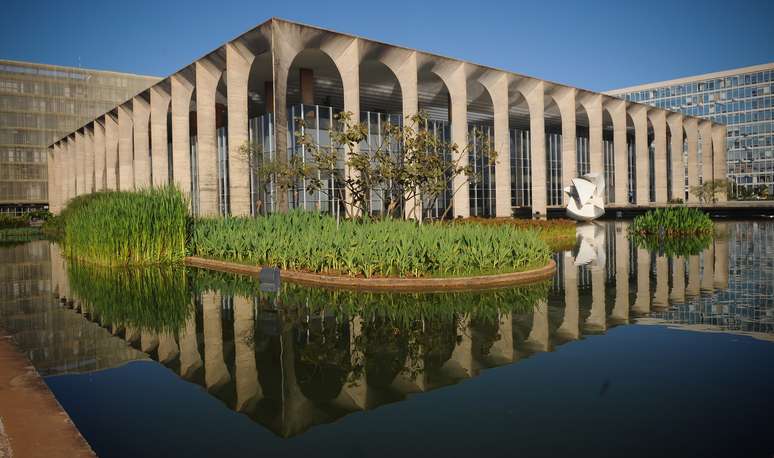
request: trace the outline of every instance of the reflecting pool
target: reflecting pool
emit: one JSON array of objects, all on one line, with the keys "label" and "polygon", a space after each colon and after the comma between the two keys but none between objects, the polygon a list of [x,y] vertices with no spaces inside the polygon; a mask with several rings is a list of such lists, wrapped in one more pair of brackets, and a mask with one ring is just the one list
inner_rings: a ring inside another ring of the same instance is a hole
[{"label": "reflecting pool", "polygon": [[579,227],[576,249],[554,255],[558,267],[554,280],[521,288],[436,294],[394,294],[339,291],[283,283],[277,293],[249,278],[194,269],[105,269],[63,261],[57,245],[42,241],[0,246],[0,326],[13,335],[99,456],[411,456],[437,453],[446,456],[773,456],[774,391],[774,222],[719,222],[714,240],[677,247],[672,243],[635,243],[626,237],[627,221],[612,221]]}]

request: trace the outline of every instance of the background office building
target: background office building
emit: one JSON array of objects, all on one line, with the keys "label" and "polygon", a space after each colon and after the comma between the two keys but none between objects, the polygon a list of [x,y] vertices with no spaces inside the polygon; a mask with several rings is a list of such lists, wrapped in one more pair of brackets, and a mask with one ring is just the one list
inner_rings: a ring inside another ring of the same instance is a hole
[{"label": "background office building", "polygon": [[4,60],[0,60],[0,211],[16,213],[44,207],[48,203],[47,147],[53,141],[82,124],[158,81],[158,78],[118,73]]},{"label": "background office building", "polygon": [[750,198],[753,191],[766,187],[769,194],[774,196],[774,120],[772,115],[774,108],[774,63],[759,65],[614,90],[609,93],[621,97],[629,101],[642,103],[710,120],[727,125],[727,164],[728,176],[736,185],[732,190],[732,198]]},{"label": "background office building", "polygon": [[[71,197],[104,189],[130,190],[173,183],[189,194],[194,215],[254,215],[297,208],[333,213],[340,211],[341,201],[330,198],[339,194],[344,168],[344,151],[340,151],[336,173],[320,174],[324,187],[309,193],[310,185],[303,179],[280,192],[269,179],[265,184],[240,156],[242,147],[249,142],[270,159],[313,161],[312,151],[296,140],[301,133],[323,148],[336,148],[331,139],[337,113],[348,112],[367,127],[368,135],[358,148],[372,151],[380,144],[385,123],[400,123],[423,111],[429,117],[424,127],[441,139],[458,145],[454,163],[470,167],[478,174],[474,183],[463,176],[454,177],[448,188],[459,191],[434,202],[422,202],[421,212],[429,216],[443,215],[448,200],[451,216],[511,217],[516,212],[544,217],[550,209],[562,214],[568,198],[562,191],[575,177],[588,173],[604,174],[607,208],[665,206],[670,198],[685,199],[684,180],[698,185],[699,180],[725,175],[725,125],[545,80],[273,18],[216,49],[51,143],[52,173],[49,183],[58,198],[51,201],[52,211],[58,212]],[[394,190],[388,199],[371,191],[372,213],[391,211],[385,202],[401,200],[407,190]],[[496,163],[480,153],[483,144],[492,144],[498,153]]]}]

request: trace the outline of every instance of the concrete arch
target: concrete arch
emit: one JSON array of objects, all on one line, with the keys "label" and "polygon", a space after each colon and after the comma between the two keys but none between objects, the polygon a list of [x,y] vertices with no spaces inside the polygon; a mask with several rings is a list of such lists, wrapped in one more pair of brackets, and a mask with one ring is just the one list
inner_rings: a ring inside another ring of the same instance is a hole
[{"label": "concrete arch", "polygon": [[150,91],[144,91],[132,98],[133,130],[134,166],[134,185],[136,189],[148,188],[151,184],[151,169],[150,146]]},{"label": "concrete arch", "polygon": [[417,52],[398,48],[389,48],[377,43],[361,40],[359,49],[360,53],[360,80],[363,76],[362,66],[370,63],[377,62],[388,69],[398,83],[397,87],[400,93],[403,118],[406,120],[418,113],[418,79]]},{"label": "concrete arch", "polygon": [[669,147],[668,161],[670,174],[669,175],[668,197],[673,200],[678,199],[685,201],[685,175],[684,152],[685,137],[683,123],[683,115],[679,113],[671,113],[666,118],[667,136],[667,140]]},{"label": "concrete arch", "polygon": [[205,217],[218,215],[218,171],[216,125],[216,105],[218,90],[218,86],[225,68],[225,46],[195,62],[196,98],[195,96],[196,110],[197,150],[196,156],[198,176],[199,214]]},{"label": "concrete arch", "polygon": [[530,176],[530,194],[529,198],[532,216],[542,218],[546,216],[547,210],[546,173],[545,123],[544,114],[545,98],[545,82],[530,78],[523,77],[509,76],[509,106],[514,105],[512,96],[519,95],[526,103],[529,113]]},{"label": "concrete arch", "polygon": [[170,138],[170,126],[169,126],[171,103],[170,88],[170,80],[166,79],[150,88],[150,107],[151,171],[152,178],[151,183],[154,186],[163,186],[169,184],[169,174],[170,176],[168,143]]},{"label": "concrete arch", "polygon": [[635,175],[636,191],[635,193],[636,205],[641,206],[648,206],[650,199],[650,169],[649,152],[648,129],[649,120],[647,115],[648,111],[648,107],[638,104],[631,104],[627,111],[632,120],[635,140],[634,153],[634,162],[632,165]]},{"label": "concrete arch", "polygon": [[[478,75],[470,75],[466,83],[466,92],[467,96],[466,105],[468,132],[468,137],[466,142],[468,161],[475,174],[467,183],[468,191],[468,203],[471,216],[484,217],[492,217],[496,215],[496,196],[495,187],[497,183],[494,169],[495,165],[485,156],[480,153],[486,143],[494,147],[495,142],[494,135],[494,105],[493,98],[488,88],[480,81]],[[501,130],[507,131],[507,126]]]},{"label": "concrete arch", "polygon": [[511,188],[511,170],[509,104],[509,83],[507,74],[494,71],[487,71],[478,78],[479,83],[485,88],[491,99],[493,110],[494,148],[498,153],[497,162],[494,166],[495,170],[495,217],[512,217]]},{"label": "concrete arch", "polygon": [[[420,72],[429,72],[441,79],[449,94],[449,109],[448,122],[451,132],[451,143],[458,145],[460,157],[452,158],[462,167],[467,167],[469,158],[462,151],[467,143],[468,132],[467,121],[467,70],[466,63],[443,60],[424,56],[419,64]],[[466,217],[470,216],[470,210],[467,189],[467,178],[463,176],[456,176],[452,183],[453,203],[452,207],[454,217]]]},{"label": "concrete arch", "polygon": [[658,204],[666,204],[668,199],[667,174],[667,137],[666,112],[662,110],[649,110],[648,119],[653,131],[653,165],[651,182],[654,189],[653,196],[653,201]]},{"label": "concrete arch", "polygon": [[627,102],[623,100],[606,96],[603,106],[611,117],[613,132],[614,165],[615,169],[614,178],[614,197],[613,202],[618,206],[626,206],[629,202],[629,179],[627,129],[629,117],[626,111]]},{"label": "concrete arch", "polygon": [[[191,196],[192,185],[191,164],[190,158],[191,150],[190,140],[192,132],[192,124],[196,124],[191,119],[191,108],[194,98],[195,86],[194,69],[192,65],[170,77],[171,116],[172,134],[172,182],[186,195]],[[190,203],[193,207],[193,198]]]},{"label": "concrete arch", "polygon": [[[546,138],[545,153],[545,166],[547,177],[545,184],[547,193],[547,206],[560,207],[564,204],[563,182],[564,158],[563,154],[565,143],[576,144],[575,107],[570,101],[568,97],[561,98],[556,96],[553,90],[546,90],[544,94],[544,134]],[[577,149],[570,146],[570,155]]]}]

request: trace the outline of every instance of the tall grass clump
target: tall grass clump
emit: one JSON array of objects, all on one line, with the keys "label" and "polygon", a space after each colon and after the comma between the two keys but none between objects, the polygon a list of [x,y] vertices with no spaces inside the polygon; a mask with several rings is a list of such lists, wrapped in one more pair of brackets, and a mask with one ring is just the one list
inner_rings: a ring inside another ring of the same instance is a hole
[{"label": "tall grass clump", "polygon": [[680,237],[712,234],[714,225],[710,217],[699,209],[686,207],[670,207],[651,210],[635,218],[630,229],[632,233],[642,236],[673,237]]},{"label": "tall grass clump", "polygon": [[69,257],[107,266],[163,264],[182,261],[185,253],[188,217],[188,204],[182,193],[174,187],[148,189],[134,192],[102,192],[72,200],[60,216],[63,227],[63,238],[64,252]]},{"label": "tall grass clump", "polygon": [[424,277],[468,276],[521,271],[547,264],[551,254],[549,247],[535,232],[504,226],[488,226],[473,224],[450,225],[441,223],[420,225],[410,221],[388,220],[366,222],[347,220],[337,224],[334,218],[317,213],[295,211],[287,214],[275,214],[260,218],[222,218],[197,220],[192,232],[189,249],[192,255],[253,264],[320,273],[329,273],[370,278],[375,276]]}]

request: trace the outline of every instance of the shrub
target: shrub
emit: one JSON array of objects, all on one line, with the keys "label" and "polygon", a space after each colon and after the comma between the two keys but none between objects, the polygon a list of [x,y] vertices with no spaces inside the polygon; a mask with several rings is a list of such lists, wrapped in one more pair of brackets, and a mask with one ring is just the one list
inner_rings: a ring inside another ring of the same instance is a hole
[{"label": "shrub", "polygon": [[180,191],[173,187],[153,188],[135,192],[101,192],[73,199],[59,217],[55,227],[63,228],[64,253],[69,257],[104,265],[137,265],[180,262],[185,254],[188,203]]},{"label": "shrub", "polygon": [[421,225],[408,221],[389,220],[364,222],[348,220],[342,222],[338,227],[335,219],[318,213],[295,211],[287,214],[275,214],[261,218],[223,218],[198,220],[193,229],[189,251],[192,255],[298,270],[369,277],[378,276],[392,276],[413,277],[470,275],[514,272],[545,265],[550,259],[550,249],[534,231],[519,230],[504,226],[486,226],[470,224],[429,224]]},{"label": "shrub", "polygon": [[669,236],[688,236],[706,234],[711,234],[713,230],[713,223],[709,216],[699,209],[686,207],[672,207],[670,208],[661,208],[650,210],[644,214],[636,217],[633,222],[630,231],[641,236],[656,236],[660,237]]}]

